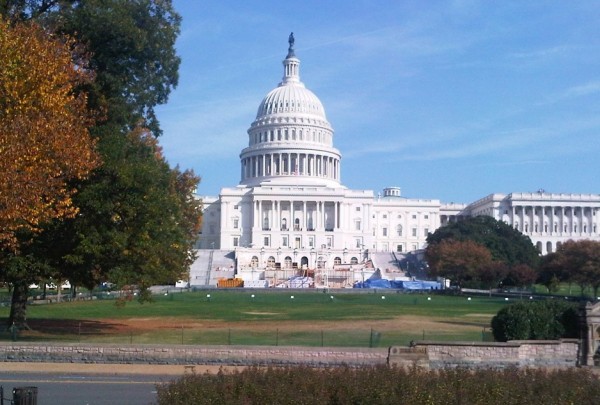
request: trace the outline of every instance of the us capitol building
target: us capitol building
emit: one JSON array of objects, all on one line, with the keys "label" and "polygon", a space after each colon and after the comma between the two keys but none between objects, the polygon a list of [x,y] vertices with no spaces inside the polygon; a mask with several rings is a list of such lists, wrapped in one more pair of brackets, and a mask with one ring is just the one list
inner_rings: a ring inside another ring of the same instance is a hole
[{"label": "us capitol building", "polygon": [[434,199],[410,199],[402,197],[400,187],[389,187],[376,195],[373,190],[350,190],[341,183],[341,153],[334,145],[334,132],[319,98],[300,81],[300,61],[294,53],[294,37],[291,33],[287,55],[283,63],[283,77],[279,85],[268,93],[260,103],[255,119],[248,130],[248,145],[240,153],[240,182],[236,187],[222,188],[218,197],[203,197],[203,224],[197,247],[198,258],[190,270],[191,286],[214,284],[218,277],[241,277],[247,286],[289,286],[290,277],[309,277],[313,286],[347,287],[371,274],[377,267],[391,279],[403,276],[403,270],[397,267],[397,262],[408,254],[415,254],[425,247],[427,235],[442,226],[465,217],[487,215],[503,221],[529,236],[542,255],[553,252],[563,241],[583,239],[599,240],[600,194],[553,194],[542,191],[489,195],[469,204],[447,204]]}]

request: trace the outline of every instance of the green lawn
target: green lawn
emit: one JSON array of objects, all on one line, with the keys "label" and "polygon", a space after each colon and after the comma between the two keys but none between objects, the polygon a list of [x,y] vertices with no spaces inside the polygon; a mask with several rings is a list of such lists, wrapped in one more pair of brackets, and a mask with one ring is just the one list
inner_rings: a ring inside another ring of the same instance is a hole
[{"label": "green lawn", "polygon": [[[394,291],[327,293],[313,291],[249,291],[214,290],[209,291],[178,293],[155,296],[153,302],[141,304],[135,301],[127,303],[124,307],[117,307],[114,300],[107,299],[28,306],[28,318],[34,330],[21,332],[20,340],[52,340],[131,343],[211,344],[301,345],[316,346],[386,346],[394,344],[407,344],[412,340],[466,340],[481,341],[483,328],[489,327],[489,319],[508,302],[500,298],[455,296],[416,294],[399,294]],[[133,329],[129,331],[116,328],[114,324],[134,319],[152,319],[155,323],[157,318],[165,319],[164,324],[147,330]],[[418,323],[406,328],[389,326],[387,321],[406,316],[413,319],[423,320],[423,326]],[[431,325],[430,320],[453,326],[451,332]],[[189,326],[201,322],[212,322],[210,327]],[[1,307],[0,317],[8,317],[8,307]],[[5,332],[0,338],[11,339]]]},{"label": "green lawn", "polygon": [[[456,317],[471,313],[494,314],[507,302],[502,298],[474,297],[469,301],[465,296],[428,295],[414,294],[399,294],[392,291],[372,293],[323,293],[298,291],[288,292],[270,292],[222,291],[217,290],[209,292],[188,292],[154,296],[154,301],[142,304],[135,301],[129,302],[123,307],[117,307],[114,300],[101,300],[58,303],[47,305],[28,305],[28,318],[63,319],[121,319],[135,317],[175,317],[197,319],[208,319],[232,322],[254,320],[270,320],[275,321],[288,320],[307,321],[316,320],[387,319],[401,315],[410,315],[448,317]],[[8,307],[1,307],[0,316],[5,317],[10,313]]]}]

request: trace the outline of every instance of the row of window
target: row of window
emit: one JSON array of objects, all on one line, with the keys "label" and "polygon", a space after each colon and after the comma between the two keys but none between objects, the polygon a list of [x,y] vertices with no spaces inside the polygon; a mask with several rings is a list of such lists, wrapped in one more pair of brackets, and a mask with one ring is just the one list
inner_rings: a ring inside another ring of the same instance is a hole
[{"label": "row of window", "polygon": [[[425,220],[429,219],[429,214],[423,214],[423,219],[425,219]],[[382,214],[382,219],[388,219],[388,214]],[[413,214],[411,215],[412,219],[417,219],[417,214]],[[397,219],[402,219],[402,215],[401,214],[397,214]],[[357,207],[356,211],[360,211],[360,207]],[[375,219],[376,218],[376,214],[373,214],[373,218]]]},{"label": "row of window", "polygon": [[329,134],[321,131],[311,131],[307,130],[304,133],[302,129],[299,129],[297,134],[295,129],[290,130],[286,128],[287,129],[279,129],[256,133],[253,135],[254,139],[253,140],[255,144],[266,142],[281,141],[294,141],[298,140],[301,141],[305,140],[315,142],[328,142],[330,138]]},{"label": "row of window", "polygon": [[[589,207],[579,208],[574,208],[568,207],[562,208],[554,208],[553,213],[555,215],[559,215],[563,212],[566,216],[572,212],[575,216],[576,215],[581,213],[586,214],[592,213],[592,217],[596,215],[596,210]],[[529,215],[533,212],[534,215],[540,215],[540,208],[535,208],[533,211],[529,208],[515,207],[515,214],[521,214],[524,210],[525,215]],[[542,211],[544,215],[549,215],[553,212],[551,208],[546,208]],[[509,210],[507,209],[503,212],[507,215],[509,214]]]},{"label": "row of window", "polygon": [[[564,224],[562,228],[562,232],[567,233],[569,232],[574,233],[578,233],[578,225],[574,224],[569,228],[568,224]],[[531,230],[528,223],[524,224],[522,232],[527,233]],[[582,233],[588,233],[588,227],[586,223],[580,228]],[[532,232],[539,232],[539,226],[536,222],[533,227]],[[545,233],[549,232],[549,228],[548,224],[544,224],[543,231]],[[553,227],[553,232],[559,232],[559,226],[555,223]],[[597,232],[597,227],[594,223],[592,227],[592,232],[595,233]],[[519,228],[519,223],[515,223],[514,228],[519,231],[521,231],[520,226]]]},{"label": "row of window", "polygon": [[[402,237],[403,235],[403,229],[402,225],[397,225],[395,229],[395,236]],[[382,227],[381,230],[381,236],[384,237],[388,237],[388,228],[386,227]],[[418,228],[416,227],[412,227],[411,230],[411,236],[413,237],[417,237],[418,235]],[[425,227],[427,228],[423,228],[423,237],[427,237],[429,233],[429,228]],[[377,236],[376,229],[377,228],[373,228],[373,236]]]}]

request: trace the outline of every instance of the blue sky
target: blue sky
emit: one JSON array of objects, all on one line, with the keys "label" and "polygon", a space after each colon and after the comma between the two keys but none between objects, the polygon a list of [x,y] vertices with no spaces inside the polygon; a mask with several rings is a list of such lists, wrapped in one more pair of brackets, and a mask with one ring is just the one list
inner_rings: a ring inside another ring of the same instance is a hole
[{"label": "blue sky", "polygon": [[281,81],[289,32],[294,31],[296,56],[301,60],[301,79],[320,99],[335,131],[334,144],[342,153],[342,184],[353,189],[370,189],[377,193],[387,186],[400,186],[404,197],[468,203],[492,193],[532,192],[541,188],[554,193],[600,193],[600,1],[392,1],[372,0],[332,1],[203,1],[173,0],[183,19],[177,50],[182,59],[179,85],[158,112],[164,135],[159,139],[170,164],[193,170],[202,178],[198,191],[200,195],[217,195],[222,187],[235,187],[240,181],[239,152],[248,145],[247,130],[254,119],[261,99]]}]

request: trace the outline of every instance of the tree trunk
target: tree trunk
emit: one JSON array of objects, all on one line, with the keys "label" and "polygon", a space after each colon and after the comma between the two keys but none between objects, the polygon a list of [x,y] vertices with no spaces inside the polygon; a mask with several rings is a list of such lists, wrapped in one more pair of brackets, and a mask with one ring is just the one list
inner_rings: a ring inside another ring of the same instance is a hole
[{"label": "tree trunk", "polygon": [[13,290],[11,306],[10,315],[8,319],[8,327],[14,326],[20,329],[29,329],[26,318],[26,307],[28,295],[28,285],[25,283],[19,282],[21,283],[13,283]]}]

